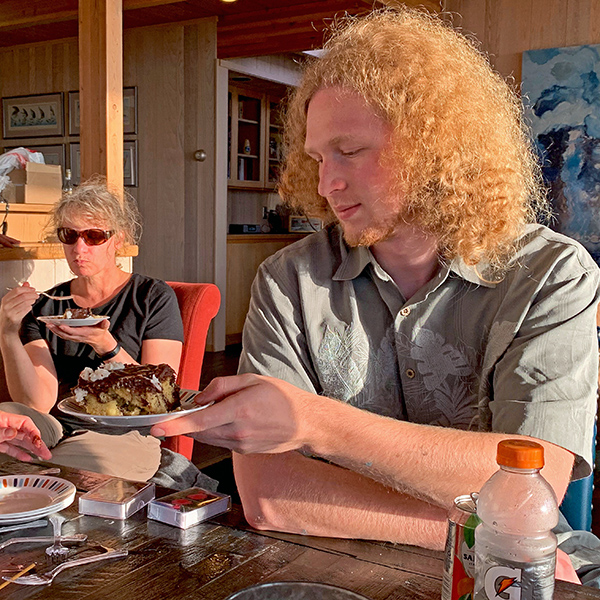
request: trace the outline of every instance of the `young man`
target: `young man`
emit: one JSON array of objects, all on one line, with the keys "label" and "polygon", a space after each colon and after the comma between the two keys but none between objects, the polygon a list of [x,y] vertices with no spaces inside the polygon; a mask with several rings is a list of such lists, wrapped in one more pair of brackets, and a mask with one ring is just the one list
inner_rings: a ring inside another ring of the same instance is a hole
[{"label": "young man", "polygon": [[330,221],[330,226],[266,260],[257,274],[245,327],[239,377],[215,379],[203,394],[203,401],[220,401],[194,416],[159,425],[153,433],[171,435],[193,431],[200,440],[234,449],[234,471],[248,521],[257,528],[330,536],[381,539],[441,548],[445,537],[447,510],[456,496],[478,490],[496,469],[495,454],[499,439],[522,436],[540,439],[546,454],[545,475],[561,499],[570,479],[590,474],[598,362],[594,327],[600,271],[579,244],[534,223],[539,212],[546,211],[534,155],[522,124],[519,101],[467,40],[434,18],[406,10],[377,13],[347,24],[329,42],[324,56],[309,67],[290,104],[287,122],[288,153],[280,191],[292,206]]}]

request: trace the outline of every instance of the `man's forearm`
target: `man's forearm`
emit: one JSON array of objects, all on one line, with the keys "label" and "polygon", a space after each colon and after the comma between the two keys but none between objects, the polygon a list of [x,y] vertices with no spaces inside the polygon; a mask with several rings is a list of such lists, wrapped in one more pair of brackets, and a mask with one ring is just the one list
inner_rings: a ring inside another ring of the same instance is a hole
[{"label": "man's forearm", "polygon": [[366,477],[327,463],[311,459],[294,452],[274,455],[233,455],[236,480],[248,522],[256,528],[319,536],[380,540],[417,545],[437,549],[443,549],[446,532],[446,511],[386,487]]},{"label": "man's forearm", "polygon": [[[330,399],[323,399],[306,414],[310,451],[315,454],[391,487],[447,509],[457,495],[479,490],[483,484],[498,469],[495,459],[498,441],[511,437],[522,437],[508,434],[473,432],[416,424],[378,416]],[[545,446],[546,464],[543,473],[554,488],[559,500],[563,496],[569,481],[573,463],[573,454],[553,444],[541,442]]]}]

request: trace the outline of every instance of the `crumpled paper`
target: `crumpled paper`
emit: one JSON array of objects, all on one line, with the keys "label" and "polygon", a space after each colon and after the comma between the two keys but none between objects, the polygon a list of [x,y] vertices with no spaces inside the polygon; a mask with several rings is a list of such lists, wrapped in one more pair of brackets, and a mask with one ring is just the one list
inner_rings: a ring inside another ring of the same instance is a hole
[{"label": "crumpled paper", "polygon": [[34,152],[23,147],[19,147],[0,155],[0,194],[10,182],[8,175],[13,169],[24,169],[27,162],[32,162],[44,164],[44,157],[42,153],[38,152]]}]

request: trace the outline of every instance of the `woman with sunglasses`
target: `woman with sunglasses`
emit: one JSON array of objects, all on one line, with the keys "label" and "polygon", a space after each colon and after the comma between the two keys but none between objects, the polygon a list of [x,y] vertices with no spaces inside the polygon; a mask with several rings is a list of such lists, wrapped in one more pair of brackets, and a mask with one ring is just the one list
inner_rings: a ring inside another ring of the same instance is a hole
[{"label": "woman with sunglasses", "polygon": [[[81,185],[71,194],[64,196],[52,212],[51,225],[61,243],[69,266],[75,277],[52,288],[48,293],[65,300],[52,299],[41,295],[26,282],[3,296],[0,306],[0,348],[4,362],[7,384],[13,402],[0,404],[0,409],[30,416],[36,424],[56,463],[138,480],[148,480],[158,468],[160,461],[160,447],[156,440],[132,431],[117,436],[104,434],[102,428],[81,432],[82,423],[63,414],[56,409],[56,402],[71,394],[84,367],[96,368],[104,362],[151,364],[167,363],[177,372],[182,352],[183,327],[175,293],[164,281],[122,271],[117,262],[117,252],[124,244],[138,244],[141,229],[138,210],[130,198],[120,199],[97,179]],[[42,323],[36,317],[63,315],[67,309],[89,308],[94,314],[107,316],[91,326],[75,327]]]}]

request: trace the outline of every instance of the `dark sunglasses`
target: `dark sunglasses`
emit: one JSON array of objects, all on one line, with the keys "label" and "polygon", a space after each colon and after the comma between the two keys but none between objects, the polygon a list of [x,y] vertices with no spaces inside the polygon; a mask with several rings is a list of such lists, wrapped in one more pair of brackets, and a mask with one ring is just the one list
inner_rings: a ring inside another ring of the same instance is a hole
[{"label": "dark sunglasses", "polygon": [[98,229],[88,229],[80,231],[74,229],[63,227],[57,228],[57,234],[59,239],[63,244],[70,245],[75,244],[80,237],[84,240],[85,244],[89,246],[94,246],[106,243],[108,240],[114,233],[113,231],[109,231]]}]

